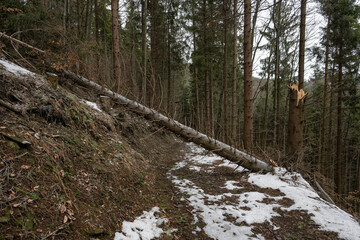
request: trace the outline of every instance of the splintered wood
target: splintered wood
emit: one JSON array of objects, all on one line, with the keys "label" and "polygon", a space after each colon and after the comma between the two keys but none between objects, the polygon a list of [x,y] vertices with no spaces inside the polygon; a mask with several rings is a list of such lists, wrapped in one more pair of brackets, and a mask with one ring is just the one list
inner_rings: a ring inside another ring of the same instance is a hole
[{"label": "splintered wood", "polygon": [[296,106],[300,106],[298,105],[301,103],[299,102],[304,100],[308,93],[305,93],[303,89],[300,89],[299,91],[299,82],[296,83],[290,86],[289,87],[291,91],[296,91],[297,93],[297,102]]}]

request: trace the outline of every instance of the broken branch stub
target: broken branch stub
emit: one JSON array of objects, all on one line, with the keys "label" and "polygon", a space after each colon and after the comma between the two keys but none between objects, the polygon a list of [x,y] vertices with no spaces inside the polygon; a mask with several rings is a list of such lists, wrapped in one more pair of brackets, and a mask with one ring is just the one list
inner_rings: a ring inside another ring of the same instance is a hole
[{"label": "broken branch stub", "polygon": [[126,98],[125,97],[106,88],[94,82],[76,74],[70,71],[64,71],[64,74],[68,77],[82,84],[95,89],[99,91],[103,94],[109,96],[130,108],[132,110],[139,114],[143,115],[157,122],[161,125],[166,127],[173,132],[191,140],[193,142],[198,144],[211,151],[215,151],[217,154],[246,168],[253,171],[261,171],[268,172],[273,170],[273,166],[249,154],[236,149],[226,144],[197,131],[194,129],[184,125],[173,119],[169,118],[158,112],[134,101]]},{"label": "broken branch stub", "polygon": [[308,93],[305,93],[303,89],[299,89],[299,82],[298,82],[294,84],[290,86],[289,85],[289,90],[290,88],[291,92],[295,92],[297,93],[297,97],[295,98],[297,98],[296,105],[297,106],[303,102],[306,97]]}]

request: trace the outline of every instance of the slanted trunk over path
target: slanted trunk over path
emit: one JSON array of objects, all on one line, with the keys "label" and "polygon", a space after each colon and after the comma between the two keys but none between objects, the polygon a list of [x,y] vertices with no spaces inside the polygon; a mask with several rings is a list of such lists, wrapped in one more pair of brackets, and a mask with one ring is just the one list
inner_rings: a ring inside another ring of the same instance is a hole
[{"label": "slanted trunk over path", "polygon": [[165,116],[156,111],[134,101],[128,99],[121,95],[101,86],[98,84],[83,77],[79,76],[74,73],[69,71],[64,71],[65,75],[82,84],[93,88],[103,93],[104,94],[112,97],[128,107],[132,110],[149,118],[168,128],[170,130],[190,140],[195,143],[199,144],[207,149],[215,152],[219,155],[228,159],[248,169],[255,171],[271,171],[273,167],[269,164],[258,159],[244,152],[238,150],[226,144],[216,140],[191,128]]}]

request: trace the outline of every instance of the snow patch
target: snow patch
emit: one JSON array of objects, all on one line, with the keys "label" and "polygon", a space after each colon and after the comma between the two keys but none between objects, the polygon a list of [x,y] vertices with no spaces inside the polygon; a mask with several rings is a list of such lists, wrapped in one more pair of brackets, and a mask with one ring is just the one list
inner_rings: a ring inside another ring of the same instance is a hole
[{"label": "snow patch", "polygon": [[175,229],[171,229],[165,232],[160,226],[168,222],[168,219],[155,216],[155,214],[160,212],[159,207],[154,207],[148,212],[144,211],[142,215],[137,218],[132,222],[124,221],[122,227],[122,233],[116,232],[115,235],[114,240],[148,240],[160,237],[164,233],[169,234],[177,230]]},{"label": "snow patch", "polygon": [[[183,193],[190,196],[186,201],[194,208],[192,212],[196,220],[200,217],[206,225],[203,230],[210,237],[217,239],[237,240],[240,239],[265,239],[258,235],[254,235],[250,226],[239,226],[244,222],[250,224],[270,220],[272,216],[277,216],[279,215],[272,210],[273,207],[259,201],[266,197],[265,194],[254,192],[243,194],[234,194],[228,193],[217,195],[206,194],[202,189],[198,187],[192,182],[186,179],[180,179],[176,176],[172,176],[172,180],[176,187]],[[226,199],[234,196],[238,198],[240,204],[235,206],[231,204],[227,204]],[[249,207],[249,211],[245,211],[241,208],[245,206]],[[231,218],[236,219],[236,221],[231,221]]]},{"label": "snow patch", "polygon": [[230,181],[225,182],[225,186],[222,188],[225,188],[229,190],[243,189],[242,188],[244,187],[237,186],[233,184],[237,183],[239,182],[235,181],[230,180]]},{"label": "snow patch", "polygon": [[200,172],[201,171],[201,167],[197,166],[190,166],[189,169],[193,171]]},{"label": "snow patch", "polygon": [[96,103],[82,99],[81,102],[85,104],[98,111],[102,112],[102,110],[100,109]]},{"label": "snow patch", "polygon": [[6,71],[10,72],[15,75],[18,76],[23,76],[25,75],[35,77],[36,75],[36,74],[20,66],[9,61],[0,59],[0,63],[6,70]]},{"label": "snow patch", "polygon": [[320,226],[320,229],[327,231],[333,231],[338,233],[340,238],[349,239],[349,240],[360,239],[360,225],[353,217],[336,206],[327,202],[320,198],[320,197],[305,179],[298,173],[291,173],[282,168],[277,168],[275,175],[270,173],[263,175],[254,173],[250,174],[248,181],[262,188],[267,188],[278,189],[295,202],[296,203],[288,208],[282,207],[281,208],[288,211],[295,210],[305,210],[309,213],[314,215],[310,217]]}]

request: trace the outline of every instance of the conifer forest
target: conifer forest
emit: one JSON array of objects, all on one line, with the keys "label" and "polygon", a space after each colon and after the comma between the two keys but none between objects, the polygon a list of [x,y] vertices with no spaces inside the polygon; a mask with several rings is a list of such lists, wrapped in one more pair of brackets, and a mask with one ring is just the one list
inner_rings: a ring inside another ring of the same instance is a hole
[{"label": "conifer forest", "polygon": [[[224,143],[252,154],[261,159],[272,161],[291,170],[300,172],[310,181],[318,182],[336,203],[355,214],[360,214],[360,7],[356,0],[190,0],[0,0],[0,53],[35,71],[46,72],[69,70],[123,95]],[[42,50],[42,54],[11,39],[16,39]]]}]

